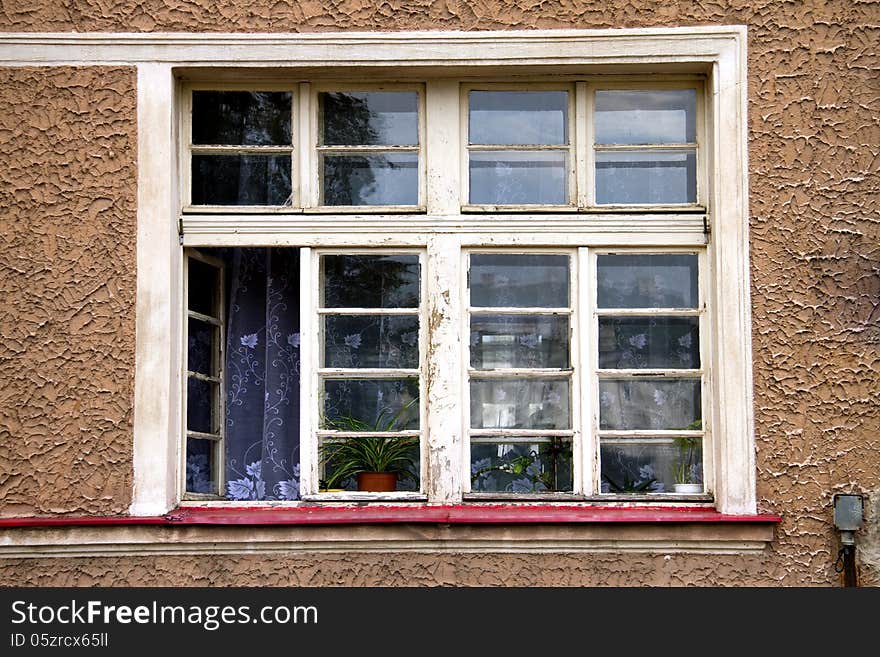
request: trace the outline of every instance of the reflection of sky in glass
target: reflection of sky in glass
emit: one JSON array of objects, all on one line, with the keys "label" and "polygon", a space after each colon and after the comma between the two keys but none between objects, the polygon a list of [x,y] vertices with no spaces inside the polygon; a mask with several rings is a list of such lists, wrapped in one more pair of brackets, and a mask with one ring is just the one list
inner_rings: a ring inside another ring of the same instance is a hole
[{"label": "reflection of sky in glass", "polygon": [[567,115],[568,93],[563,91],[522,92],[500,91],[470,91],[469,96],[469,143],[474,144],[519,144],[540,145],[563,144],[568,143],[567,128]]},{"label": "reflection of sky in glass", "polygon": [[690,254],[639,254],[635,255],[602,255],[598,257],[598,290],[597,307],[602,308],[696,308],[698,299],[697,276],[697,256]]},{"label": "reflection of sky in glass", "polygon": [[325,157],[323,163],[324,205],[418,205],[418,154],[405,152],[361,156],[363,155]]},{"label": "reflection of sky in glass", "polygon": [[696,139],[695,117],[696,113],[696,92],[692,89],[677,90],[637,91],[596,91],[595,142],[599,144],[644,144],[693,143]]},{"label": "reflection of sky in glass", "polygon": [[505,151],[479,152],[471,151],[470,156],[469,172],[470,176],[470,204],[550,204],[559,205],[567,203],[567,152],[527,152]]},{"label": "reflection of sky in glass", "polygon": [[323,143],[327,145],[418,145],[418,96],[416,92],[347,92],[343,93],[321,93],[320,97],[323,113]]},{"label": "reflection of sky in glass", "polygon": [[696,203],[696,157],[693,151],[650,152],[646,151],[610,151],[596,153],[596,202],[602,204],[685,203]]}]

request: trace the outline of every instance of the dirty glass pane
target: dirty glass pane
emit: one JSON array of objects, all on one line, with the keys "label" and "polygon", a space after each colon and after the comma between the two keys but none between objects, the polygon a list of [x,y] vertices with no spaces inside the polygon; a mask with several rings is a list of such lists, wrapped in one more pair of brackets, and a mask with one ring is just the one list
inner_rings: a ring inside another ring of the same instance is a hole
[{"label": "dirty glass pane", "polygon": [[534,493],[572,491],[572,442],[566,438],[535,438],[531,442],[472,442],[470,451],[471,465],[471,491],[478,492]]},{"label": "dirty glass pane", "polygon": [[532,307],[559,308],[569,308],[569,257],[565,255],[515,254],[471,254],[470,259],[470,306],[475,307],[507,307],[528,308]]},{"label": "dirty glass pane", "polygon": [[470,91],[468,95],[469,125],[469,144],[514,145],[562,145],[568,143],[568,91]]},{"label": "dirty glass pane", "polygon": [[192,204],[197,205],[283,205],[288,202],[291,192],[291,156],[287,154],[277,155],[192,155]]},{"label": "dirty glass pane", "polygon": [[595,98],[595,144],[673,144],[694,143],[696,139],[696,89],[671,89],[667,90],[629,90],[597,91]]},{"label": "dirty glass pane", "polygon": [[700,367],[699,348],[699,319],[695,317],[672,317],[651,316],[647,317],[600,317],[598,339],[599,369],[695,369]]},{"label": "dirty glass pane", "polygon": [[[639,442],[635,441],[604,443],[600,447],[601,493],[628,494],[665,493],[686,492],[691,494],[703,492],[703,467],[701,438],[674,438],[666,442]],[[682,490],[681,484],[699,484],[699,490]]]},{"label": "dirty glass pane", "polygon": [[470,380],[471,427],[476,428],[494,428],[547,429],[569,429],[571,425],[569,395],[569,381],[565,379],[520,379],[516,380]]},{"label": "dirty glass pane", "polygon": [[696,202],[696,150],[675,151],[605,151],[596,153],[596,202],[600,204],[679,204]]},{"label": "dirty glass pane", "polygon": [[597,304],[599,308],[697,308],[699,299],[698,290],[698,260],[695,254],[636,254],[632,255],[598,255]]},{"label": "dirty glass pane", "polygon": [[330,379],[323,382],[323,415],[321,419],[322,428],[343,431],[393,431],[419,428],[419,387],[418,379]]},{"label": "dirty glass pane", "polygon": [[419,317],[345,315],[341,316],[324,316],[324,366],[334,368],[419,368]]},{"label": "dirty glass pane", "polygon": [[568,203],[567,153],[558,151],[471,151],[469,155],[469,203],[474,204],[502,205],[507,204],[540,204],[563,205]]},{"label": "dirty glass pane", "polygon": [[211,91],[193,91],[192,102],[192,143],[200,145],[291,145],[291,92]]},{"label": "dirty glass pane", "polygon": [[569,320],[568,316],[548,315],[471,315],[470,360],[472,367],[483,369],[506,368],[569,368]]},{"label": "dirty glass pane", "polygon": [[347,205],[418,205],[418,154],[411,152],[388,152],[388,153],[365,155],[332,155],[326,154],[322,156],[323,194],[323,204],[328,206]]},{"label": "dirty glass pane", "polygon": [[216,375],[215,354],[219,353],[218,335],[219,331],[216,326],[199,320],[190,318],[188,321],[187,370],[210,376]]},{"label": "dirty glass pane", "polygon": [[418,437],[371,437],[367,434],[358,437],[343,439],[321,439],[321,458],[323,469],[320,485],[325,492],[352,491],[359,491],[357,473],[351,470],[373,471],[378,472],[375,468],[382,467],[385,472],[391,471],[397,473],[395,491],[418,491],[420,487],[420,446]]},{"label": "dirty glass pane", "polygon": [[699,379],[676,380],[654,380],[638,379],[599,380],[600,410],[600,430],[697,430],[701,428],[701,383]]},{"label": "dirty glass pane", "polygon": [[187,430],[205,433],[216,433],[220,430],[217,415],[217,400],[218,384],[193,378],[187,378]]},{"label": "dirty glass pane", "polygon": [[323,277],[323,308],[417,308],[419,304],[419,260],[416,254],[400,254],[396,255],[326,255],[321,257]]},{"label": "dirty glass pane", "polygon": [[217,481],[217,472],[215,460],[215,443],[209,440],[195,439],[186,439],[186,491],[191,493],[214,494],[218,492]]},{"label": "dirty glass pane", "polygon": [[414,92],[334,92],[318,94],[322,124],[321,135],[322,145],[383,145],[406,146],[418,144],[418,94]]},{"label": "dirty glass pane", "polygon": [[219,269],[194,258],[188,258],[188,309],[206,315],[219,319],[217,315],[217,298]]}]

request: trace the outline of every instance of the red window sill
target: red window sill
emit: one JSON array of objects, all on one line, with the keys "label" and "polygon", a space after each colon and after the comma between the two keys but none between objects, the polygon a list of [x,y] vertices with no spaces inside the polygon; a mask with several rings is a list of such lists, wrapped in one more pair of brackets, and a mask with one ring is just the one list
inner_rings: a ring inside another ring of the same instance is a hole
[{"label": "red window sill", "polygon": [[510,506],[506,505],[465,506],[461,505],[438,506],[418,505],[353,505],[336,507],[304,506],[292,508],[210,507],[189,507],[176,509],[163,516],[24,517],[16,518],[0,518],[0,528],[30,527],[109,526],[142,525],[186,526],[234,526],[392,524],[408,523],[425,524],[561,524],[644,523],[746,523],[779,524],[781,516],[769,514],[737,515],[722,514],[712,509],[650,506],[622,507],[568,507],[541,505]]}]

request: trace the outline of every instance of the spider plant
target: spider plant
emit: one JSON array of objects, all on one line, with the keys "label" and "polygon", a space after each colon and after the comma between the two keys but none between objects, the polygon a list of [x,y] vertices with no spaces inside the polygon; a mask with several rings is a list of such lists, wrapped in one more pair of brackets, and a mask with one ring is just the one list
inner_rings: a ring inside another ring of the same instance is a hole
[{"label": "spider plant", "polygon": [[[325,488],[334,488],[343,481],[364,472],[380,472],[395,473],[402,478],[416,479],[410,466],[414,463],[413,452],[420,440],[415,436],[382,436],[372,437],[364,435],[352,438],[325,439],[321,446],[321,466],[332,464],[332,471],[324,481]],[[414,398],[393,413],[387,408],[382,409],[372,423],[347,415],[324,420],[325,427],[339,431],[364,433],[399,431],[401,419],[409,409],[418,404],[418,398]]]}]

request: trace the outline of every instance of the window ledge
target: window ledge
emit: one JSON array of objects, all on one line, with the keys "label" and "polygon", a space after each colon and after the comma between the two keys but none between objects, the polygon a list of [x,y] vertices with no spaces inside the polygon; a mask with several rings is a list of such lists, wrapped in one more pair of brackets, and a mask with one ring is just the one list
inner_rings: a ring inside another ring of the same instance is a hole
[{"label": "window ledge", "polygon": [[706,508],[521,505],[447,506],[409,505],[361,505],[327,506],[306,505],[280,508],[226,507],[220,508],[198,507],[179,508],[163,516],[133,517],[0,518],[0,557],[14,558],[202,554],[246,554],[285,551],[318,552],[364,552],[477,553],[615,552],[745,554],[762,552],[773,539],[774,528],[782,519],[770,514],[728,515]]}]

